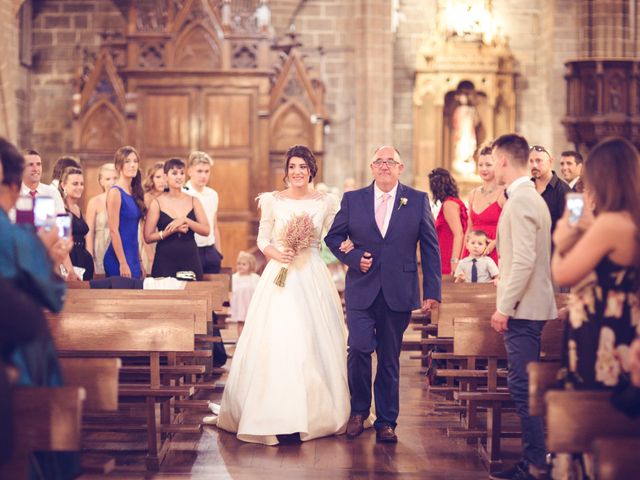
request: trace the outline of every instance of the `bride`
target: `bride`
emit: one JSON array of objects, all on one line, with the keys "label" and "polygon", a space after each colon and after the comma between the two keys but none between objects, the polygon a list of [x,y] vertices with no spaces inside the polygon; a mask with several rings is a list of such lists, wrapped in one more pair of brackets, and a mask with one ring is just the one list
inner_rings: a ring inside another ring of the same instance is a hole
[{"label": "bride", "polygon": [[[261,216],[257,244],[269,261],[261,277],[249,307],[243,332],[238,341],[217,418],[206,423],[216,423],[219,428],[236,433],[239,440],[273,446],[279,443],[276,435],[299,434],[302,441],[344,433],[349,416],[350,402],[346,368],[346,341],[342,305],[331,276],[320,255],[320,236],[331,224],[338,208],[337,198],[313,190],[310,185],[317,172],[317,164],[312,152],[305,146],[292,146],[286,153],[284,169],[288,188],[282,191],[261,194],[259,198]],[[287,223],[294,215],[303,213],[310,215],[314,226],[312,246],[294,255],[292,250],[282,247],[282,233]],[[283,265],[289,265],[285,287],[277,286],[274,281]]]}]

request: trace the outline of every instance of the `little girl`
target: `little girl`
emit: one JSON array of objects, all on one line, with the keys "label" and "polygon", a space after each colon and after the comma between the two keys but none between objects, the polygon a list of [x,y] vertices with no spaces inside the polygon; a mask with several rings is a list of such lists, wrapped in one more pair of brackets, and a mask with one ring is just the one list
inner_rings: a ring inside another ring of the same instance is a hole
[{"label": "little girl", "polygon": [[244,251],[240,251],[237,258],[237,272],[232,275],[231,319],[232,322],[237,322],[237,328],[238,336],[240,336],[251,299],[256,288],[259,279],[259,275],[255,273],[256,267],[256,259],[251,253]]}]

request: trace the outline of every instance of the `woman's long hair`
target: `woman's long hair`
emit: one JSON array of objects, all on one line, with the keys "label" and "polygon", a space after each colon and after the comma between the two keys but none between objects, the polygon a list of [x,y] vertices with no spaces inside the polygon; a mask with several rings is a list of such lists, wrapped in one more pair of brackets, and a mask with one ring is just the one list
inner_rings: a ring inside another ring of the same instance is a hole
[{"label": "woman's long hair", "polygon": [[449,171],[443,168],[435,168],[428,175],[430,187],[434,200],[442,202],[448,197],[459,198],[459,194],[457,184],[455,180],[452,176]]},{"label": "woman's long hair", "polygon": [[[634,145],[624,138],[617,137],[604,140],[593,148],[584,164],[583,173],[588,187],[594,196],[597,213],[626,211],[630,214],[636,227],[636,248],[634,264],[637,271],[636,278],[640,281],[640,226],[640,158]],[[640,282],[638,282],[638,292],[640,295]]]},{"label": "woman's long hair", "polygon": [[132,152],[138,158],[138,170],[135,177],[132,180],[131,187],[133,199],[140,210],[142,216],[146,215],[146,207],[144,203],[144,193],[142,185],[141,165],[140,156],[136,149],[131,146],[122,146],[116,152],[114,158],[114,164],[117,171],[121,174],[126,159]]},{"label": "woman's long hair", "polygon": [[154,165],[147,170],[143,187],[145,193],[148,193],[154,190],[155,188],[153,177],[158,170],[163,170],[164,166],[164,162],[160,161],[153,164]]}]

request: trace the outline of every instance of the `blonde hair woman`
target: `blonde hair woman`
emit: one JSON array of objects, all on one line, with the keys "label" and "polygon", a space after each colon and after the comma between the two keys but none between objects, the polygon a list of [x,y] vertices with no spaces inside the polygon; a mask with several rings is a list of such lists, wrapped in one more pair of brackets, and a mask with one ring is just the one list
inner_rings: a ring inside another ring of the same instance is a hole
[{"label": "blonde hair woman", "polygon": [[95,273],[100,275],[104,274],[104,269],[103,262],[104,256],[110,242],[110,238],[107,217],[107,210],[106,193],[115,183],[118,177],[114,163],[105,163],[100,168],[98,174],[98,182],[103,192],[91,198],[88,202],[85,217],[86,222],[89,228],[89,233],[87,234],[86,249],[91,254],[94,259],[95,267]]}]

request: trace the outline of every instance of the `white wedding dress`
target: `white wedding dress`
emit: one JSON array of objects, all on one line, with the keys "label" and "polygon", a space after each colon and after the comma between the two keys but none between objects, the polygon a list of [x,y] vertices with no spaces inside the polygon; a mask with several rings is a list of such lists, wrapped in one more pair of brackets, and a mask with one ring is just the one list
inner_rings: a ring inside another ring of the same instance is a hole
[{"label": "white wedding dress", "polygon": [[268,263],[257,286],[247,313],[244,329],[237,344],[216,423],[219,428],[235,433],[241,441],[271,445],[279,444],[276,435],[298,433],[303,441],[344,432],[351,411],[346,366],[346,333],[341,302],[331,276],[320,255],[320,236],[331,224],[338,208],[337,198],[326,194],[317,199],[291,200],[273,192],[260,195],[261,218],[257,244],[262,251],[270,244],[282,249],[279,239],[287,222],[293,215],[305,212],[312,217],[315,228],[312,247],[302,251],[289,266],[285,287],[279,287],[273,282],[283,264],[273,259]]}]

